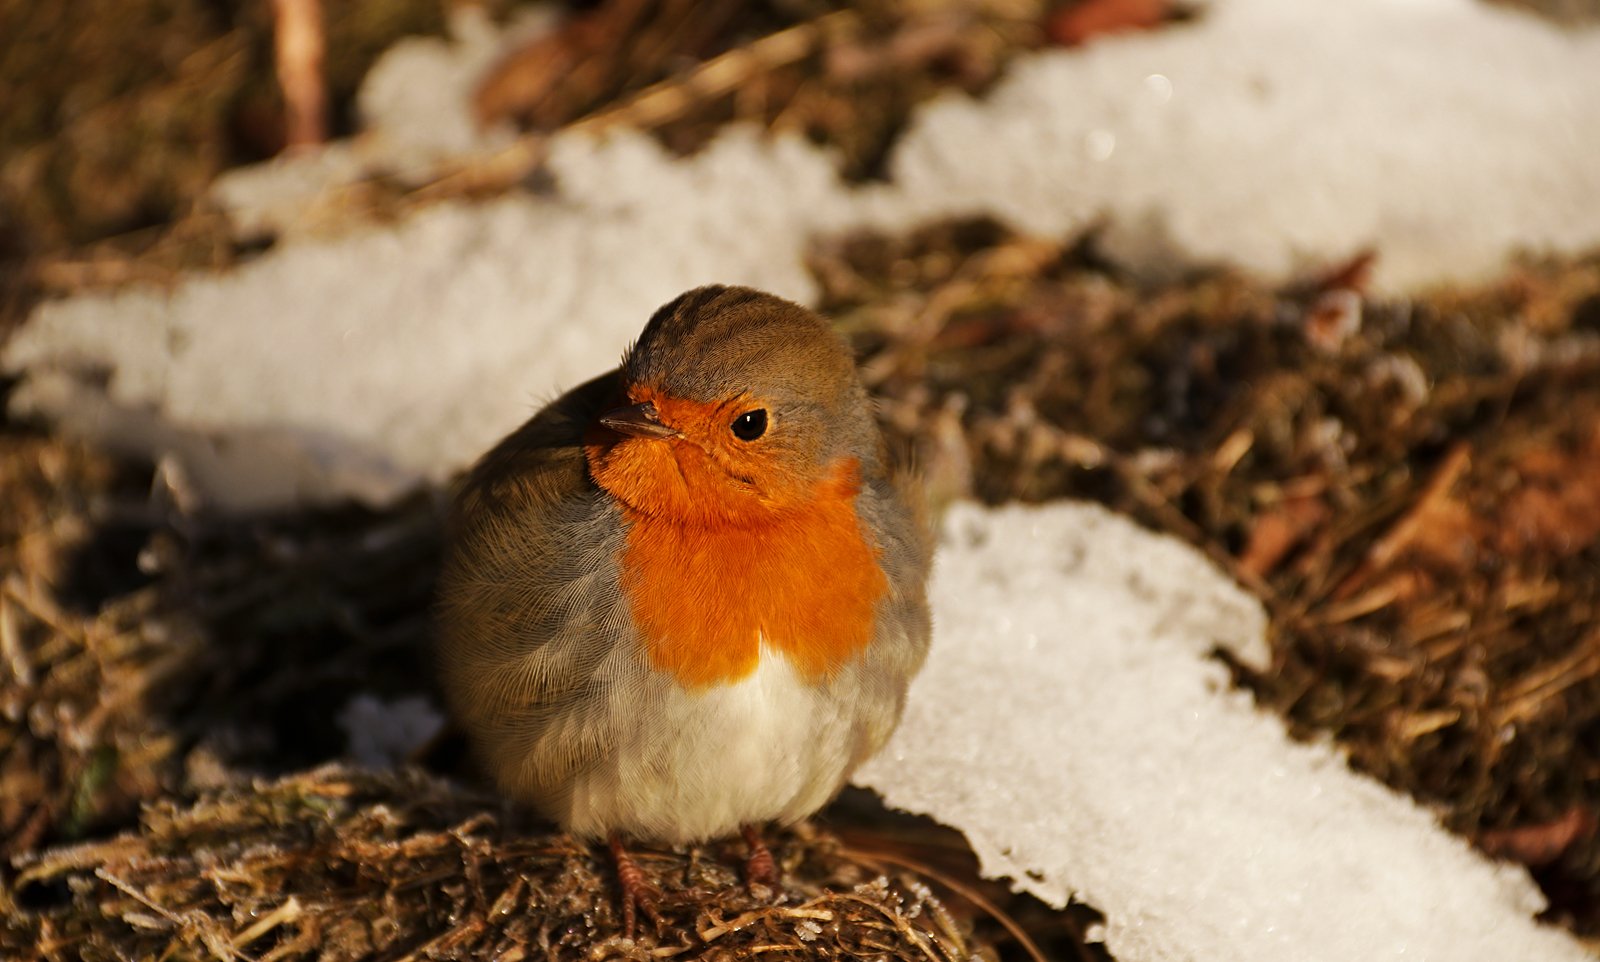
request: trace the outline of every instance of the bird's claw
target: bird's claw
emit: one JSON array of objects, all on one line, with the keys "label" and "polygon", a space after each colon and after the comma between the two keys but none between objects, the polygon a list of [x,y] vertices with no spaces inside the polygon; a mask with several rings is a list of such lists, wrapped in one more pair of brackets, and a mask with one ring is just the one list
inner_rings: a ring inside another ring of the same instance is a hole
[{"label": "bird's claw", "polygon": [[621,907],[624,938],[630,940],[634,938],[637,922],[637,910],[642,908],[659,932],[664,924],[657,905],[662,897],[660,891],[648,882],[637,862],[627,853],[618,836],[613,835],[609,843],[610,851],[616,865],[621,895]]},{"label": "bird's claw", "polygon": [[762,886],[775,893],[780,888],[778,871],[774,858],[755,827],[746,826],[741,830],[749,847],[745,865],[745,874],[746,884],[753,889],[757,886]]}]

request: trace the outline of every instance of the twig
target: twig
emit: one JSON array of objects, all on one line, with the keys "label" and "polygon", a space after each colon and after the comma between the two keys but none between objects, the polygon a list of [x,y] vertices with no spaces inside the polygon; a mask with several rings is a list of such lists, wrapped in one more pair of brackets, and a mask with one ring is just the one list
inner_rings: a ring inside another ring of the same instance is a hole
[{"label": "twig", "polygon": [[677,118],[695,104],[730,92],[748,82],[752,76],[791,64],[809,55],[829,32],[847,23],[856,16],[851,11],[837,11],[814,20],[773,33],[707,61],[684,77],[660,82],[645,89],[622,104],[582,119],[571,125],[571,129],[597,130],[620,124],[650,128]]},{"label": "twig", "polygon": [[1412,507],[1380,538],[1371,545],[1364,560],[1332,593],[1331,600],[1342,601],[1348,598],[1375,574],[1388,566],[1418,535],[1427,516],[1439,501],[1446,497],[1457,480],[1470,464],[1471,448],[1467,442],[1458,442],[1451,449]]},{"label": "twig", "polygon": [[1545,703],[1578,683],[1600,674],[1600,630],[1596,630],[1584,637],[1570,654],[1559,661],[1528,673],[1511,684],[1502,695],[1502,703],[1494,713],[1496,727],[1529,719],[1537,715]]},{"label": "twig", "polygon": [[[760,38],[706,62],[683,77],[662,81],[647,88],[620,104],[577,120],[565,129],[599,132],[621,124],[648,130],[679,117],[696,104],[744,86],[756,74],[788,65],[810,54],[829,32],[841,28],[855,14],[841,10]],[[541,132],[522,136],[505,147],[444,173],[407,195],[411,202],[425,202],[437,197],[502,188],[530,176],[544,160],[549,137]]]},{"label": "twig", "polygon": [[285,102],[285,129],[286,147],[290,149],[307,147],[322,143],[326,138],[327,92],[323,74],[325,47],[322,19],[321,0],[274,0],[274,31],[276,72]]},{"label": "twig", "polygon": [[279,925],[299,919],[303,911],[303,907],[296,897],[291,895],[282,905],[235,935],[231,941],[231,947],[237,951]]},{"label": "twig", "polygon": [[[1027,933],[1011,916],[974,889],[921,863],[898,856],[885,853],[868,854],[857,849],[845,848],[844,852],[853,858],[882,872],[881,863],[893,864],[928,878],[956,893],[998,921],[1018,942],[1034,962],[1047,962],[1046,957]],[[1074,943],[1083,962],[1092,962],[1086,948],[1074,939]]]}]

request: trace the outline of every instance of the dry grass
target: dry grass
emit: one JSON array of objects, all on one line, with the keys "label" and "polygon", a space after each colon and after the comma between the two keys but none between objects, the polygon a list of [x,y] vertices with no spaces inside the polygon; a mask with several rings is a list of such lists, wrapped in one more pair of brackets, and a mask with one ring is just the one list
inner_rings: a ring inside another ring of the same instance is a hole
[{"label": "dry grass", "polygon": [[1600,845],[1593,815],[1600,793],[1600,634],[1594,629],[1600,567],[1600,257],[1527,262],[1486,286],[1383,301],[1363,293],[1366,256],[1280,291],[1225,271],[1204,271],[1174,282],[1140,282],[1097,255],[1093,235],[1063,246],[1010,236],[994,224],[975,222],[934,227],[907,238],[853,237],[824,244],[814,258],[830,306],[858,335],[890,425],[923,461],[941,499],[972,495],[989,502],[1091,497],[1196,545],[1258,595],[1271,613],[1275,665],[1259,677],[1236,665],[1237,677],[1303,735],[1334,734],[1357,767],[1443,810],[1445,822],[1497,855],[1528,863],[1555,903],[1551,915],[1585,933],[1600,931]]},{"label": "dry grass", "polygon": [[527,824],[500,802],[415,772],[378,775],[332,765],[276,780],[237,780],[187,803],[164,801],[145,807],[137,831],[15,859],[17,874],[0,898],[5,914],[0,949],[20,957],[103,959],[131,958],[310,959],[517,959],[862,958],[950,962],[972,957],[958,926],[923,884],[868,872],[830,838],[807,830],[784,834],[773,846],[786,882],[780,896],[750,894],[718,851],[635,852],[649,881],[661,891],[665,927],[626,941],[618,935],[616,880],[603,851]]},{"label": "dry grass", "polygon": [[[1396,300],[1368,296],[1360,257],[1282,291],[1222,270],[1157,280],[1115,265],[1089,236],[1058,242],[1018,237],[991,223],[965,221],[898,237],[832,238],[812,258],[829,309],[856,340],[891,434],[923,463],[938,501],[1093,498],[1196,545],[1260,597],[1273,617],[1274,667],[1235,675],[1304,737],[1332,733],[1358,767],[1427,802],[1488,853],[1529,865],[1553,902],[1552,917],[1586,936],[1600,931],[1600,632],[1600,257],[1525,262],[1491,284]],[[976,880],[968,852],[926,825],[887,827],[842,809],[832,817],[851,843],[808,829],[775,840],[789,883],[780,901],[757,899],[736,882],[736,852],[650,853],[640,861],[666,892],[669,929],[629,945],[618,940],[612,875],[601,859],[474,790],[458,744],[447,738],[403,774],[376,775],[325,764],[345,751],[338,715],[356,694],[431,697],[427,605],[439,554],[439,492],[379,514],[352,509],[248,520],[188,516],[150,467],[120,464],[63,440],[6,426],[0,435],[0,956],[26,958],[748,957],[951,958],[1017,950],[959,896],[945,910],[883,852],[892,843],[1006,908],[1058,957],[1083,957],[1081,912],[1059,914]],[[850,177],[872,177],[914,104],[949,87],[981,92],[1039,32],[1044,4],[971,4],[924,17],[905,4],[722,7],[717,24],[689,22],[690,4],[609,4],[614,20],[557,36],[588,70],[514,98],[490,84],[479,109],[525,119],[534,133],[515,152],[417,184],[362,183],[336,214],[392,218],[419,204],[515,188],[539,162],[538,129],[572,123],[643,122],[674,150],[690,152],[731,118],[802,131],[839,149]],[[245,255],[199,200],[212,175],[236,157],[272,148],[263,22],[217,23],[203,4],[176,4],[161,32],[173,58],[110,56],[140,47],[107,16],[9,48],[0,81],[34,78],[36,62],[63,65],[34,84],[38,102],[88,105],[63,130],[18,113],[0,130],[13,223],[0,233],[0,337],[40,294],[173,278],[182,269],[225,267]],[[439,25],[415,3],[395,1],[392,21],[337,26],[329,47],[349,53],[333,94],[342,103],[384,38]],[[21,37],[49,5],[13,4],[0,13]],[[1532,1],[1563,16],[1592,16],[1592,0]]]}]

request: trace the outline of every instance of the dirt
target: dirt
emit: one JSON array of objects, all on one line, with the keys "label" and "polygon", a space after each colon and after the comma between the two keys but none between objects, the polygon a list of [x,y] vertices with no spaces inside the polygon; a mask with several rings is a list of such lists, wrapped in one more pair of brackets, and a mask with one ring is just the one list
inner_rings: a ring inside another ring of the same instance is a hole
[{"label": "dirt", "polygon": [[[934,225],[909,235],[824,238],[811,256],[827,310],[854,341],[896,446],[921,464],[936,503],[1091,498],[1196,545],[1262,600],[1270,614],[1274,662],[1263,674],[1232,664],[1235,678],[1303,738],[1334,737],[1358,768],[1419,799],[1490,855],[1528,865],[1552,902],[1548,920],[1600,938],[1600,631],[1600,255],[1523,261],[1484,285],[1378,298],[1362,282],[1374,251],[1278,290],[1224,269],[1157,280],[1128,271],[1086,236],[1041,241],[977,220]],[[607,863],[486,794],[448,731],[396,776],[337,766],[348,737],[338,718],[356,695],[431,698],[428,612],[447,491],[425,492],[385,513],[351,507],[245,519],[190,515],[153,466],[121,462],[30,425],[4,424],[0,440],[0,954],[58,959],[242,953],[252,958],[466,956],[681,954],[687,957],[895,952],[906,958],[1022,957],[1019,944],[980,903],[993,902],[1057,957],[1092,957],[1082,938],[1091,910],[1054,911],[980,880],[960,839],[850,795],[817,826],[772,839],[793,890],[766,902],[737,884],[738,847],[648,854],[643,865],[679,901],[641,947],[620,944]],[[40,297],[225,267],[243,256],[202,196],[218,170],[275,151],[281,123],[263,7],[173,0],[77,0],[67,5],[0,3],[0,98],[29,106],[0,118],[0,338]],[[805,57],[753,67],[742,95],[692,96],[653,129],[683,153],[734,117],[799,128],[837,148],[851,177],[870,178],[913,105],[951,86],[979,93],[1080,4],[975,6],[930,19],[885,2],[819,28]],[[724,7],[717,22],[684,36],[688,7],[667,3],[586,7],[560,41],[590,66],[583,84],[481,103],[534,128],[594,116],[684,75],[682,62],[735,51],[766,32],[819,24],[836,5],[778,2]],[[400,0],[377,5],[329,3],[330,88],[340,126],[361,72],[394,36],[443,28],[438,4]],[[1594,3],[1542,4],[1565,20],[1595,17]]]}]

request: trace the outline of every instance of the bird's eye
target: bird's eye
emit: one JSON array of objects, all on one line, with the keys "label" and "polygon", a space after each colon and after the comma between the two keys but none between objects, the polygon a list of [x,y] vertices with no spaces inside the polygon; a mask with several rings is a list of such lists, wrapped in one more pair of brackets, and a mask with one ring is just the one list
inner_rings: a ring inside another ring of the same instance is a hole
[{"label": "bird's eye", "polygon": [[763,408],[743,413],[731,423],[731,430],[736,437],[743,441],[749,442],[757,439],[765,433],[768,421],[767,413]]}]

